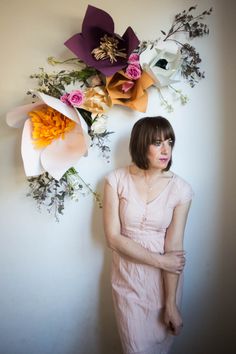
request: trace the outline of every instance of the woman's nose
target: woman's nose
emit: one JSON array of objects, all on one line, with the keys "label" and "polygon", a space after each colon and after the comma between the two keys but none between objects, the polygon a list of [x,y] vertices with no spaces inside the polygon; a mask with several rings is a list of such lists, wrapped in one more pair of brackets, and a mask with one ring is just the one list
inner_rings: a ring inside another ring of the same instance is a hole
[{"label": "woman's nose", "polygon": [[161,151],[162,153],[167,154],[168,152],[168,146],[169,148],[168,144],[167,144],[164,142],[162,142],[162,146]]}]

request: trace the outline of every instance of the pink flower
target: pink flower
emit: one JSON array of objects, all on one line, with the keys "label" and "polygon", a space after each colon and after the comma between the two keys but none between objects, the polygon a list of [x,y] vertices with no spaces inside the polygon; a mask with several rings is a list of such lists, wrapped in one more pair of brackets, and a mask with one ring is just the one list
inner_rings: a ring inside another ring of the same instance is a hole
[{"label": "pink flower", "polygon": [[134,82],[132,81],[127,81],[123,83],[122,86],[122,90],[123,92],[127,92],[134,86]]},{"label": "pink flower", "polygon": [[68,98],[69,94],[67,93],[64,94],[64,95],[60,97],[61,102],[62,102],[70,106],[71,105],[69,101],[68,102]]},{"label": "pink flower", "polygon": [[83,104],[84,100],[84,95],[82,91],[80,90],[74,90],[70,92],[67,99],[70,104],[75,107],[79,107]]},{"label": "pink flower", "polygon": [[129,56],[128,61],[129,62],[127,63],[132,64],[136,66],[140,66],[139,61],[139,55],[137,53],[133,53]]},{"label": "pink flower", "polygon": [[129,78],[133,80],[136,80],[140,78],[141,76],[141,70],[138,66],[131,64],[126,68],[126,73]]}]

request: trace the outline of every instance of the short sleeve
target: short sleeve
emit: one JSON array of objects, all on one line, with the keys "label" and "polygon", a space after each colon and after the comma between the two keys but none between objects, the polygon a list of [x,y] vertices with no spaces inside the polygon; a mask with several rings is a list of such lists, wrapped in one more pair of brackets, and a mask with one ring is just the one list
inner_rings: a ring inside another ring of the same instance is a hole
[{"label": "short sleeve", "polygon": [[188,202],[193,199],[194,194],[193,190],[190,184],[180,177],[178,177],[176,182],[177,186],[176,195],[176,206],[179,205],[184,204]]},{"label": "short sleeve", "polygon": [[115,190],[117,190],[117,178],[116,173],[117,172],[114,171],[110,172],[105,178],[105,182],[106,180],[108,184]]},{"label": "short sleeve", "polygon": [[181,205],[188,202],[193,199],[194,194],[193,190],[190,184],[185,181],[182,178],[179,184],[178,197],[178,201],[177,205]]},{"label": "short sleeve", "polygon": [[124,198],[126,198],[127,194],[127,167],[121,167],[123,168],[118,168],[109,173],[105,178],[105,180],[114,190],[117,194],[119,198],[119,199]]}]

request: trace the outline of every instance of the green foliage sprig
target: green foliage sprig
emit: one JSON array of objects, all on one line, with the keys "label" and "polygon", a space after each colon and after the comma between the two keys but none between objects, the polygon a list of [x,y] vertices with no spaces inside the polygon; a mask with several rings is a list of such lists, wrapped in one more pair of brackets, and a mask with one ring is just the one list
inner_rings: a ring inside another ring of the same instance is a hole
[{"label": "green foliage sprig", "polygon": [[[60,98],[64,92],[66,86],[79,82],[86,85],[86,80],[91,76],[96,74],[97,72],[96,70],[90,67],[86,67],[80,70],[72,70],[70,71],[64,70],[54,73],[49,73],[45,72],[44,68],[39,68],[40,72],[35,74],[31,74],[30,78],[38,80],[38,91],[49,95],[58,98]],[[31,90],[26,93],[32,95]]]},{"label": "green foliage sprig", "polygon": [[28,197],[32,197],[36,202],[39,211],[41,211],[44,206],[50,214],[53,214],[56,221],[59,222],[59,216],[63,214],[65,207],[65,201],[67,197],[77,201],[79,200],[80,196],[90,193],[92,194],[99,207],[102,208],[102,203],[101,199],[100,194],[94,191],[93,190],[90,185],[86,183],[74,168],[70,168],[63,176],[59,181],[55,179],[46,172],[38,176],[32,177],[28,177],[29,187],[29,191],[27,194]]}]

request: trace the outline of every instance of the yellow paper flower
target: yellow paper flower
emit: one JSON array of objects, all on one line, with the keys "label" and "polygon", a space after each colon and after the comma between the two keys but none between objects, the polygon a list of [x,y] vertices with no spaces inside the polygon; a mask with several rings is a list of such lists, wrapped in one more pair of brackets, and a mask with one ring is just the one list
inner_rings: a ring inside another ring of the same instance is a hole
[{"label": "yellow paper flower", "polygon": [[84,91],[84,94],[85,98],[84,103],[80,107],[92,113],[92,118],[96,117],[98,115],[104,114],[112,105],[111,101],[104,87],[100,86],[95,86],[97,87],[90,88]]},{"label": "yellow paper flower", "polygon": [[60,137],[60,138],[64,139],[65,133],[66,133],[74,129],[76,123],[59,112],[52,108],[48,106],[44,106],[39,110],[35,110],[28,113],[29,117],[31,118],[32,128],[32,138],[34,139],[33,143],[36,148],[41,148],[45,147],[50,144],[54,140]]},{"label": "yellow paper flower", "polygon": [[23,106],[18,107],[8,113],[7,120],[8,124],[13,127],[18,127],[23,126],[21,146],[21,152],[23,160],[25,172],[27,176],[35,176],[40,175],[46,171],[56,180],[60,180],[63,175],[72,167],[76,164],[81,157],[86,155],[90,140],[86,131],[82,125],[82,121],[76,109],[63,103],[58,99],[39,92],[37,94],[39,101]]}]

